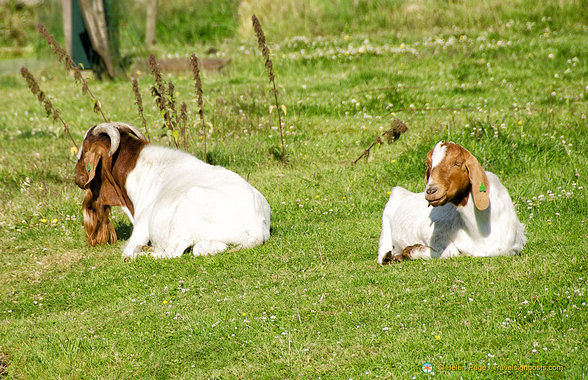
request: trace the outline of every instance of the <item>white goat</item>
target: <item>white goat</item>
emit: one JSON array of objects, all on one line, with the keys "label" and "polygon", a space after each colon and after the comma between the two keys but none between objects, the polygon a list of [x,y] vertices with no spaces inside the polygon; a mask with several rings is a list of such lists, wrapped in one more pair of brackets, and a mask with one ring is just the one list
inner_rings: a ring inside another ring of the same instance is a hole
[{"label": "white goat", "polygon": [[519,222],[513,205],[507,190],[493,173],[484,171],[474,156],[464,148],[452,142],[444,143],[440,141],[426,157],[427,170],[425,176],[426,187],[425,192],[416,194],[400,187],[393,188],[388,202],[383,212],[382,225],[377,262],[382,265],[392,261],[400,261],[406,258],[417,259],[445,258],[463,255],[479,257],[486,256],[512,255],[520,253],[525,244],[524,225]]},{"label": "white goat", "polygon": [[90,129],[86,134],[75,170],[76,184],[87,191],[83,206],[85,227],[90,245],[116,241],[116,234],[108,218],[111,206],[121,206],[135,226],[123,252],[124,258],[133,258],[142,252],[141,247],[152,243],[152,256],[162,258],[179,257],[187,248],[192,247],[194,255],[207,255],[223,251],[232,246],[236,248],[248,248],[264,243],[270,236],[270,207],[264,196],[237,174],[219,166],[211,166],[182,151],[149,144],[141,132],[134,127],[123,123],[104,123]]}]

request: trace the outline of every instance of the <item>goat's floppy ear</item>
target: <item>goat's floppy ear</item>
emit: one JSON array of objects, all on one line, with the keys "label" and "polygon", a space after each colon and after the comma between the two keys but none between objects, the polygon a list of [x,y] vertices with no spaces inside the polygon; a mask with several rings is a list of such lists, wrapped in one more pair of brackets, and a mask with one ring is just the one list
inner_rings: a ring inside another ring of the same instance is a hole
[{"label": "goat's floppy ear", "polygon": [[475,156],[468,152],[465,164],[467,169],[471,187],[471,191],[476,208],[481,211],[486,210],[489,206],[489,184],[487,176]]},{"label": "goat's floppy ear", "polygon": [[90,150],[86,156],[85,165],[87,166],[83,169],[87,171],[88,175],[88,179],[84,187],[87,188],[92,180],[95,178],[97,168],[99,165],[102,158],[102,152],[99,150]]},{"label": "goat's floppy ear", "polygon": [[425,185],[428,184],[429,179],[430,175],[431,168],[432,162],[432,156],[433,150],[432,150],[428,152],[425,162],[426,166],[425,176],[424,177]]}]

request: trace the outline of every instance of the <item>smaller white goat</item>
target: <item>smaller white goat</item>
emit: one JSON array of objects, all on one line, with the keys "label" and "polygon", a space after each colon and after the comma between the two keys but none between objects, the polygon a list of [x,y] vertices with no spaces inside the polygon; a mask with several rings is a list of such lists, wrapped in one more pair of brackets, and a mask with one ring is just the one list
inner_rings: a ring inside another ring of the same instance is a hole
[{"label": "smaller white goat", "polygon": [[425,192],[416,194],[400,187],[393,188],[389,200],[384,209],[377,262],[383,264],[408,258],[415,259],[447,258],[462,255],[481,257],[487,256],[514,255],[520,253],[525,244],[524,225],[520,223],[507,190],[493,173],[484,171],[475,157],[463,147],[452,142],[439,142],[426,157]]},{"label": "smaller white goat", "polygon": [[123,252],[124,258],[133,258],[142,252],[141,247],[151,243],[151,256],[162,258],[178,257],[190,246],[194,255],[207,255],[223,251],[232,246],[236,248],[248,248],[259,245],[268,240],[270,233],[270,206],[262,194],[237,174],[219,166],[209,165],[182,151],[149,144],[141,132],[133,126],[123,123],[104,123],[90,129],[86,134],[75,170],[76,184],[87,192],[83,204],[84,222],[88,244],[93,245],[116,241],[117,237],[109,218],[110,206],[121,206],[135,226]]}]

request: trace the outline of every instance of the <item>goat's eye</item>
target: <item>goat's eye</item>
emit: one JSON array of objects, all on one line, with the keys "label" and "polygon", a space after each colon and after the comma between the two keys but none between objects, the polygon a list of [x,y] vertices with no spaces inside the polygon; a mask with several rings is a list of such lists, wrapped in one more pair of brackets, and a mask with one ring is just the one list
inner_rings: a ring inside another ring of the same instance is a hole
[{"label": "goat's eye", "polygon": [[462,167],[463,163],[463,162],[458,161],[456,162],[455,162],[453,166],[458,167]]}]

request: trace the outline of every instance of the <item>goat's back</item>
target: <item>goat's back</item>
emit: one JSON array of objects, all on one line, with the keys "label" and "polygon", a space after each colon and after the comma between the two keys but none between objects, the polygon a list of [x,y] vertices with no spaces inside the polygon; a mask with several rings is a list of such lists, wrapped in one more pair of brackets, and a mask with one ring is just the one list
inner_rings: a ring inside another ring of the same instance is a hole
[{"label": "goat's back", "polygon": [[260,244],[269,238],[270,208],[268,203],[261,193],[236,173],[219,166],[212,166],[184,152],[154,145],[149,145],[144,148],[132,173],[128,176],[126,185],[128,193],[136,209],[136,215],[142,215],[140,220],[148,223],[149,234],[152,240],[163,245],[166,241],[182,240],[193,242],[204,240],[221,241],[230,244],[238,244],[244,247]]}]

